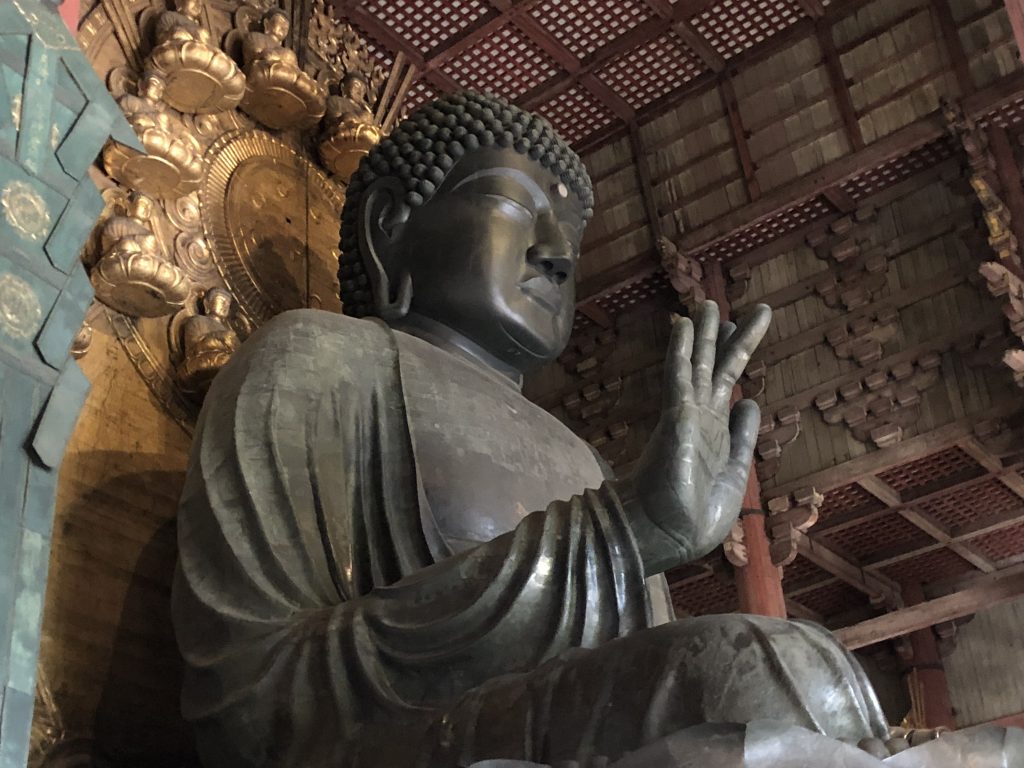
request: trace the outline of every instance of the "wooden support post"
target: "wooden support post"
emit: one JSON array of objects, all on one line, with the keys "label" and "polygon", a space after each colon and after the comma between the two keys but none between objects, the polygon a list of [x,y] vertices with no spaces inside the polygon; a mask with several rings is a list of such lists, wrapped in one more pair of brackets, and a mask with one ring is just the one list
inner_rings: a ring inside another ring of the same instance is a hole
[{"label": "wooden support post", "polygon": [[[741,520],[748,561],[746,565],[735,569],[735,578],[739,599],[740,611],[744,613],[783,618],[787,617],[787,608],[782,586],[781,569],[772,562],[766,526],[766,517],[762,506],[760,485],[753,466],[749,476]],[[725,289],[725,277],[720,263],[716,262],[706,268],[706,292],[708,297],[718,303],[722,320],[728,319],[730,308]],[[733,399],[738,399],[738,385]]]},{"label": "wooden support post", "polygon": [[[920,698],[921,712],[925,722],[914,724],[919,727],[932,728],[944,727],[952,729],[956,726],[948,685],[936,637],[931,626],[911,632],[910,638],[913,656],[909,663],[910,669],[906,677],[912,698]],[[910,582],[902,584],[902,592],[909,605],[922,604],[925,600],[921,584],[917,582]]]},{"label": "wooden support post", "polygon": [[1018,49],[1018,56],[1024,51],[1024,0],[1005,0],[1007,10]]}]

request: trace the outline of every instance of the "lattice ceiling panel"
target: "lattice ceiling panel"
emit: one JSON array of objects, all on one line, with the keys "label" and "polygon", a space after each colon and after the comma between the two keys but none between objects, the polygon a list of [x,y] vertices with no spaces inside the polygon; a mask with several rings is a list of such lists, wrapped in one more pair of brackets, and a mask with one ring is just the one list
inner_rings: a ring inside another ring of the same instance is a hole
[{"label": "lattice ceiling panel", "polygon": [[741,229],[698,253],[698,258],[702,261],[716,260],[723,261],[753,250],[793,231],[828,216],[833,211],[821,198],[814,198],[761,221],[749,227]]},{"label": "lattice ceiling panel", "polygon": [[738,608],[738,598],[735,585],[725,583],[716,576],[710,575],[705,578],[695,580],[671,589],[672,601],[677,610],[682,610],[694,615],[735,612]]},{"label": "lattice ceiling panel", "polygon": [[889,577],[898,582],[913,582],[928,583],[946,578],[958,576],[975,570],[972,565],[952,551],[943,548],[931,551],[903,561],[885,567],[881,570]]},{"label": "lattice ceiling panel", "polygon": [[1024,521],[1020,524],[970,539],[966,542],[970,548],[976,550],[997,563],[1013,558],[1018,559],[1024,555]]},{"label": "lattice ceiling panel", "polygon": [[805,593],[796,598],[797,602],[825,617],[835,616],[857,606],[867,602],[867,596],[843,582],[833,582],[817,589]]},{"label": "lattice ceiling panel", "polygon": [[855,200],[860,200],[901,182],[926,169],[932,167],[954,155],[955,149],[951,139],[943,138],[919,148],[903,156],[889,161],[879,167],[843,183],[840,187]]},{"label": "lattice ceiling panel", "polygon": [[935,542],[930,536],[895,512],[889,512],[861,523],[828,534],[822,533],[821,539],[827,544],[833,545],[865,564],[878,560],[887,555],[897,554]]},{"label": "lattice ceiling panel", "polygon": [[673,291],[666,274],[659,271],[639,281],[632,283],[609,295],[603,297],[597,302],[600,307],[611,314],[618,314],[643,301]]},{"label": "lattice ceiling panel", "polygon": [[570,143],[574,143],[606,125],[615,119],[613,114],[584,87],[578,85],[562,92],[536,110],[549,120],[558,132]]},{"label": "lattice ceiling panel", "polygon": [[831,579],[832,575],[814,564],[802,556],[798,556],[792,563],[783,569],[783,583],[784,589],[787,593],[796,590]]},{"label": "lattice ceiling panel", "polygon": [[556,74],[560,69],[543,51],[515,26],[509,24],[444,65],[443,70],[464,87],[496,93],[513,102],[525,92]]},{"label": "lattice ceiling panel", "polygon": [[1024,514],[1024,500],[997,480],[993,479],[964,489],[952,491],[940,498],[920,503],[920,508],[955,533],[957,529],[992,519]]},{"label": "lattice ceiling panel", "polygon": [[640,109],[665,94],[680,87],[701,74],[705,67],[697,56],[671,31],[613,61],[598,72],[600,79],[610,86],[635,109]]},{"label": "lattice ceiling panel", "polygon": [[352,27],[366,43],[370,54],[372,54],[386,70],[394,63],[395,55],[388,46],[382,43],[373,35],[368,32],[356,22],[350,21]]},{"label": "lattice ceiling panel", "polygon": [[420,106],[435,99],[440,95],[428,82],[423,79],[419,79],[412,84],[406,96],[403,106],[408,113],[413,111]]},{"label": "lattice ceiling panel", "polygon": [[803,12],[795,0],[723,0],[699,14],[693,21],[697,30],[723,56],[730,58],[765,40],[803,18]]},{"label": "lattice ceiling panel", "polygon": [[405,0],[398,2],[391,0],[368,0],[365,4],[366,10],[386,24],[391,30],[411,43],[418,51],[425,52],[432,50],[488,12],[491,6],[482,0]]},{"label": "lattice ceiling panel", "polygon": [[825,493],[823,502],[820,508],[818,524],[820,526],[828,519],[836,517],[851,517],[869,513],[882,509],[885,505],[857,484],[851,484],[831,490]]},{"label": "lattice ceiling panel", "polygon": [[554,37],[576,57],[582,59],[630,30],[651,16],[651,12],[643,3],[636,0],[543,0],[530,12],[533,17],[552,33]]},{"label": "lattice ceiling panel", "polygon": [[979,464],[958,447],[954,447],[882,472],[878,477],[900,492],[905,501],[950,484],[982,475],[985,471]]}]

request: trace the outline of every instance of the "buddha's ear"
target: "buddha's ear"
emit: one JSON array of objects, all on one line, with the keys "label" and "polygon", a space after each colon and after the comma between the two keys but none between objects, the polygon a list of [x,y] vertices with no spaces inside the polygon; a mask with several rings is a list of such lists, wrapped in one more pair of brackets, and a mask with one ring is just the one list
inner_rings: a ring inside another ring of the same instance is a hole
[{"label": "buddha's ear", "polygon": [[[412,210],[405,199],[406,193],[405,187],[398,178],[384,177],[374,181],[363,195],[360,205],[359,222],[359,244],[372,290],[375,314],[386,320],[398,319],[406,315],[411,304],[412,292],[411,276],[408,271],[402,268],[398,244],[404,226]],[[392,284],[397,284],[398,288],[393,296]]]}]

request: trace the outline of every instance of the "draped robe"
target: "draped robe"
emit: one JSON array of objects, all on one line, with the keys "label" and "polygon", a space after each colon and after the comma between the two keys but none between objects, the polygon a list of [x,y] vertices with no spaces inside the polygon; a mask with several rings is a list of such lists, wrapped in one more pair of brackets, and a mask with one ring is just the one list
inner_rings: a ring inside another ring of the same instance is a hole
[{"label": "draped robe", "polygon": [[[549,415],[462,359],[379,324],[306,309],[279,316],[252,336],[214,382],[200,418],[179,516],[179,562],[172,599],[176,634],[187,666],[182,710],[195,727],[201,755],[208,766],[379,766],[439,768],[497,756],[540,761],[612,759],[687,726],[707,722],[744,722],[768,716],[844,739],[886,735],[884,718],[858,664],[823,630],[805,624],[735,616],[704,617],[652,627],[665,612],[664,579],[647,581],[625,512],[585,445]],[[564,499],[526,509],[501,494],[535,498],[548,487],[571,489]],[[506,438],[522,450],[489,477],[483,460],[503,452]],[[536,457],[523,442],[537,436]],[[504,423],[508,435],[488,433]],[[458,502],[469,488],[474,502]]]}]

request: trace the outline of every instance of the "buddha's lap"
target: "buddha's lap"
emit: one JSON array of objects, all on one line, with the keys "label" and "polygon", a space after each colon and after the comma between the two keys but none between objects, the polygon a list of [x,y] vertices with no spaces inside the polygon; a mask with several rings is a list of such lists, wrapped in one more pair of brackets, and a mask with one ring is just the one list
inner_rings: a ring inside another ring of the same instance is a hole
[{"label": "buddha's lap", "polygon": [[747,722],[768,719],[801,726],[844,740],[886,735],[888,729],[866,678],[855,661],[828,632],[810,624],[732,614],[681,620],[620,638],[594,649],[571,649],[530,672],[494,678],[439,712],[425,744],[449,744],[453,754],[527,759],[564,760],[597,754],[613,758],[685,727],[707,722]]}]

